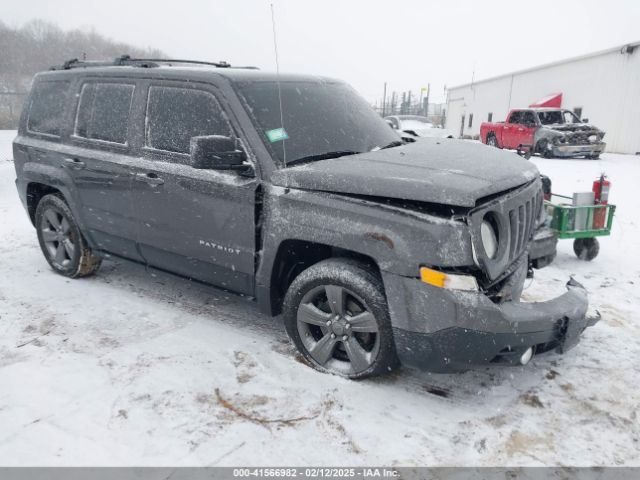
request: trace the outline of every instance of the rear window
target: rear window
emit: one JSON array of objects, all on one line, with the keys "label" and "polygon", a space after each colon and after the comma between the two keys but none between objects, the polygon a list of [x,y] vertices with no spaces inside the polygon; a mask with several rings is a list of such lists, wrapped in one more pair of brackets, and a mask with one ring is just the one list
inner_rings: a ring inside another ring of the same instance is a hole
[{"label": "rear window", "polygon": [[181,153],[189,153],[191,138],[196,136],[215,135],[229,136],[231,132],[230,127],[217,101],[213,95],[204,91],[184,88],[151,86],[149,90],[146,123],[146,146],[159,150]]},{"label": "rear window", "polygon": [[88,83],[83,86],[76,118],[75,135],[79,137],[122,144],[126,144],[130,110],[134,91],[134,85],[110,83]]},{"label": "rear window", "polygon": [[61,136],[65,106],[67,101],[69,88],[69,82],[65,81],[48,81],[37,83],[33,86],[27,122],[27,129],[32,132],[58,136]]},{"label": "rear window", "polygon": [[523,112],[519,111],[515,111],[513,112],[512,112],[509,118],[508,123],[517,124],[521,123],[523,116]]}]

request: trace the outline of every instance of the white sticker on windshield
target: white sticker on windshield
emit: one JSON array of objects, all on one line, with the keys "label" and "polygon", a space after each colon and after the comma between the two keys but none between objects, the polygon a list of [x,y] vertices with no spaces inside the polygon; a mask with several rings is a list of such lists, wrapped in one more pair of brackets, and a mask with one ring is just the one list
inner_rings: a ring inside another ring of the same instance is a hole
[{"label": "white sticker on windshield", "polygon": [[265,133],[269,141],[272,143],[279,141],[285,140],[289,138],[287,133],[284,128],[276,128],[278,129],[274,129],[266,131]]}]

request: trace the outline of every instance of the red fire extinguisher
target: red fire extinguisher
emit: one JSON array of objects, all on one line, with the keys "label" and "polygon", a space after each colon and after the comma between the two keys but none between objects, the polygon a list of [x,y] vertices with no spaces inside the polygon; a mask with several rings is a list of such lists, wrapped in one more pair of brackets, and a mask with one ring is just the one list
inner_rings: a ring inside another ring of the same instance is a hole
[{"label": "red fire extinguisher", "polygon": [[[607,205],[610,188],[610,181],[606,179],[606,175],[603,173],[600,177],[593,182],[592,190],[595,195],[595,205]],[[593,223],[593,230],[604,229],[607,216],[607,208],[599,208],[594,210]]]}]

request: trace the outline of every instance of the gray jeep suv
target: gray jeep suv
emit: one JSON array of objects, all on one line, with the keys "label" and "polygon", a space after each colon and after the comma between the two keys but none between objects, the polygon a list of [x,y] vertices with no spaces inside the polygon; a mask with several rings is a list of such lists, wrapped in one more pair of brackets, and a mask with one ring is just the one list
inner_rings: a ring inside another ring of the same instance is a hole
[{"label": "gray jeep suv", "polygon": [[585,288],[571,279],[563,296],[544,303],[519,302],[528,266],[528,252],[542,205],[541,183],[535,166],[511,153],[464,141],[429,139],[407,145],[350,87],[339,81],[320,77],[264,73],[256,69],[181,61],[141,60],[124,56],[113,62],[71,62],[35,76],[14,145],[17,190],[36,231],[44,256],[54,271],[72,278],[94,274],[105,255],[126,259],[252,297],[264,313],[283,316],[287,332],[308,363],[320,370],[355,378],[388,372],[401,363],[435,371],[452,371],[490,363],[524,364],[535,354],[553,349],[562,352],[576,344],[582,331],[597,319],[588,318]]}]

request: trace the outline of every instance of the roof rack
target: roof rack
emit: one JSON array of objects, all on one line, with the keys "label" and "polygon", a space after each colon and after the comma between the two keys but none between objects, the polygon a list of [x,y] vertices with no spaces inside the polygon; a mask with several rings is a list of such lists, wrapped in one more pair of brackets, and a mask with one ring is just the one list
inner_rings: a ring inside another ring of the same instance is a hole
[{"label": "roof rack", "polygon": [[213,66],[217,68],[231,68],[254,69],[259,69],[253,66],[233,66],[224,61],[216,62],[210,62],[194,60],[176,59],[161,59],[133,58],[129,55],[123,55],[116,58],[112,61],[90,61],[80,60],[76,58],[67,61],[61,66],[57,66],[51,67],[51,70],[67,70],[75,68],[100,67],[117,66],[129,66],[147,68],[152,68],[159,67],[159,64],[185,64]]}]

